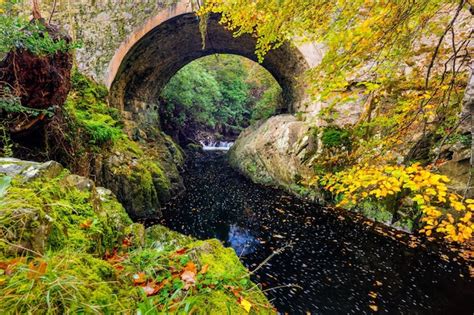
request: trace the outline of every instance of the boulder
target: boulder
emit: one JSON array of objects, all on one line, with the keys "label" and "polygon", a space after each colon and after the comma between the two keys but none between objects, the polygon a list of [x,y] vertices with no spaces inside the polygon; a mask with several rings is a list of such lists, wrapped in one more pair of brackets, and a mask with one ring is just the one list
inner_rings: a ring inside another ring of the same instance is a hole
[{"label": "boulder", "polygon": [[124,209],[117,201],[114,195],[109,191],[103,188],[96,188],[94,182],[87,178],[70,174],[58,163],[53,161],[41,163],[1,158],[0,163],[0,175],[9,180],[2,181],[0,205],[0,240],[0,255],[7,256],[19,255],[25,252],[41,255],[49,250],[59,250],[63,248],[78,249],[101,255],[107,250],[120,245],[122,241],[127,235],[125,229],[132,223]]},{"label": "boulder", "polygon": [[255,182],[262,184],[284,188],[288,190],[295,190],[291,187],[296,185],[299,179],[312,175],[309,159],[316,151],[318,146],[317,141],[311,134],[309,124],[299,120],[295,117],[291,115],[279,115],[270,118],[264,122],[251,127],[243,131],[229,152],[229,158],[231,165],[237,169],[242,173],[248,176]]}]

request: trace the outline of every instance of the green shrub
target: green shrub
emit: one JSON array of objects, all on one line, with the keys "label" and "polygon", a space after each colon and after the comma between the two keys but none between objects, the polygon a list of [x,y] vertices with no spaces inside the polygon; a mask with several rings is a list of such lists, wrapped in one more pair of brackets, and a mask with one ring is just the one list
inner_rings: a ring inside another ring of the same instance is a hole
[{"label": "green shrub", "polygon": [[321,140],[324,145],[328,148],[333,148],[346,146],[350,146],[351,142],[350,135],[349,131],[335,126],[328,126],[323,129]]}]

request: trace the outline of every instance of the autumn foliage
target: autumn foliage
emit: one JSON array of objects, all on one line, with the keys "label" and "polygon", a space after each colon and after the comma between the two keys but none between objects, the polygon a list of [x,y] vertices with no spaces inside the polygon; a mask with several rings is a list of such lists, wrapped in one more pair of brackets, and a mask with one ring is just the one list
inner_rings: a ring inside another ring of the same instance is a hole
[{"label": "autumn foliage", "polygon": [[238,36],[251,33],[257,40],[256,53],[260,60],[264,59],[267,52],[278,47],[287,40],[302,44],[311,42],[320,44],[325,53],[320,63],[306,73],[303,78],[312,102],[320,102],[325,105],[314,122],[315,127],[331,126],[343,115],[345,106],[350,103],[360,107],[359,120],[349,126],[336,126],[347,128],[347,143],[337,147],[324,145],[314,167],[318,175],[303,184],[328,190],[341,206],[354,209],[360,201],[369,201],[394,211],[400,207],[407,207],[421,232],[429,236],[436,234],[443,235],[448,241],[465,242],[472,236],[472,200],[448,190],[450,179],[438,173],[436,167],[443,163],[435,151],[440,152],[450,139],[464,137],[471,141],[471,135],[465,135],[459,129],[466,117],[460,115],[468,75],[472,49],[468,46],[472,33],[468,1],[435,0],[411,1],[386,1],[364,0],[347,1],[293,0],[274,1],[258,0],[207,0],[198,13],[201,17],[213,13],[222,14],[221,23]]},{"label": "autumn foliage", "polygon": [[429,236],[435,232],[443,235],[448,241],[463,242],[471,238],[474,225],[472,218],[474,210],[474,199],[465,200],[457,194],[448,191],[447,184],[450,180],[445,176],[433,173],[418,164],[409,166],[357,166],[342,172],[327,175],[319,181],[326,189],[340,198],[339,206],[349,208],[357,207],[359,202],[372,199],[379,200],[393,200],[392,206],[395,210],[401,207],[402,200],[409,202],[418,210],[416,216],[420,221],[422,228],[418,231]]}]

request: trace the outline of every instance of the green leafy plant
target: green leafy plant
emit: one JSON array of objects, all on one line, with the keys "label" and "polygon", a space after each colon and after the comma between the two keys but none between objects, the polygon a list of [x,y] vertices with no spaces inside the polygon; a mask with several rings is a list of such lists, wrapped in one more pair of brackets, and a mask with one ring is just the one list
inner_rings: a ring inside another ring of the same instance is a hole
[{"label": "green leafy plant", "polygon": [[164,101],[160,108],[160,117],[165,129],[178,130],[183,130],[187,128],[201,129],[211,129],[218,132],[236,134],[253,122],[268,118],[274,114],[281,101],[281,88],[271,75],[253,62],[241,57],[229,55],[217,55],[200,59],[188,65],[179,71],[168,83],[161,95]]},{"label": "green leafy plant", "polygon": [[47,117],[52,117],[54,114],[54,108],[50,107],[46,109],[38,109],[27,107],[21,105],[20,98],[13,95],[8,87],[4,87],[3,93],[0,96],[0,112],[2,111],[6,113],[17,114],[25,114],[31,117],[36,117],[40,115],[44,115]]},{"label": "green leafy plant", "polygon": [[335,126],[330,126],[325,128],[324,128],[322,133],[321,140],[324,145],[329,148],[332,148],[345,146],[349,146],[351,142],[350,138],[350,134],[349,131],[343,129]]},{"label": "green leafy plant", "polygon": [[48,32],[45,26],[40,21],[33,21],[29,22],[25,17],[3,14],[0,17],[0,53],[7,53],[13,50],[23,49],[27,50],[36,55],[49,55],[58,52],[66,52],[76,48],[80,47],[80,44],[67,41],[64,39],[53,38]]},{"label": "green leafy plant", "polygon": [[0,142],[2,145],[1,151],[3,157],[12,157],[13,155],[13,144],[10,138],[9,132],[8,132],[6,127],[2,125],[0,125],[0,133],[1,131],[0,138]]},{"label": "green leafy plant", "polygon": [[12,178],[8,176],[4,176],[0,177],[0,198],[2,198],[6,193],[10,185]]}]

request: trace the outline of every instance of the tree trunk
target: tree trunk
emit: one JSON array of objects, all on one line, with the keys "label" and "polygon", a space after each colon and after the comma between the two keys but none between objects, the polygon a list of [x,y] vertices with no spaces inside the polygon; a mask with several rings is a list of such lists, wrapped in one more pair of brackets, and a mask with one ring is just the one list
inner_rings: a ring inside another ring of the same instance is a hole
[{"label": "tree trunk", "polygon": [[33,6],[32,11],[33,19],[35,20],[39,20],[43,17],[41,17],[40,7],[38,1],[39,0],[33,0]]}]

